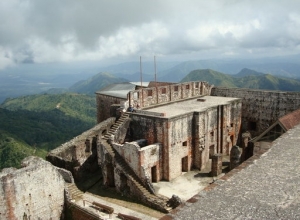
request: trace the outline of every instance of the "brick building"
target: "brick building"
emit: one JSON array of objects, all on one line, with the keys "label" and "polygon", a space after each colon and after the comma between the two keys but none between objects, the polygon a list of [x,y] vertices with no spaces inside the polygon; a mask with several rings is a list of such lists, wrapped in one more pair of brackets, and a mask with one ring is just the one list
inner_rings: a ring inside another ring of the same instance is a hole
[{"label": "brick building", "polygon": [[[181,175],[182,172],[190,171],[192,168],[203,169],[211,157],[215,154],[223,154],[228,155],[232,146],[236,144],[241,124],[241,100],[237,98],[221,97],[217,97],[209,96],[211,86],[204,82],[191,82],[180,84],[173,84],[147,88],[128,92],[128,103],[133,104],[136,110],[129,115],[130,121],[125,138],[127,142],[123,140],[112,141],[113,147],[123,158],[139,178],[148,180],[155,182],[162,180],[171,180]],[[99,159],[100,165],[104,163],[105,157],[103,153],[103,158]],[[116,176],[106,177],[110,180]],[[97,111],[102,112],[102,108]]]}]

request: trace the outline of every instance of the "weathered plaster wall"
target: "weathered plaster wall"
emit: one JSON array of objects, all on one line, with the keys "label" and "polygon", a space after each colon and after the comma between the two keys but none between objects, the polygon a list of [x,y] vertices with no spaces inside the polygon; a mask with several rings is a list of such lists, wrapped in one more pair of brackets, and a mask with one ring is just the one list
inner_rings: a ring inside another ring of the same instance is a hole
[{"label": "weathered plaster wall", "polygon": [[253,137],[258,135],[261,133],[274,123],[278,118],[283,116],[295,110],[300,108],[300,93],[298,92],[267,91],[263,90],[240,89],[236,88],[232,88],[214,87],[211,92],[211,95],[216,96],[233,97],[242,98],[242,132],[250,131]]},{"label": "weathered plaster wall", "polygon": [[[149,145],[145,147],[144,147],[140,150],[141,166],[141,176],[144,178],[148,177],[152,182],[156,182],[161,180],[162,178],[161,174],[162,172],[161,167],[162,169],[162,145],[158,143],[154,143],[156,144]],[[154,174],[151,169],[153,167],[155,170]]]},{"label": "weathered plaster wall", "polygon": [[132,138],[136,140],[141,139],[146,139],[149,146],[150,145],[157,143],[161,143],[163,147],[162,146],[161,152],[162,150],[162,158],[163,164],[164,165],[160,166],[159,179],[162,179],[167,180],[167,176],[169,172],[168,160],[170,159],[164,155],[168,155],[168,148],[164,146],[168,146],[168,138],[167,132],[168,126],[168,122],[167,118],[159,117],[152,117],[151,115],[137,114],[132,114],[131,117],[131,121],[130,125],[132,136]]},{"label": "weathered plaster wall", "polygon": [[[149,180],[154,179],[159,180],[161,179],[160,174],[161,170],[160,170],[162,162],[161,157],[162,159],[162,146],[158,143],[146,146],[140,146],[137,142],[146,142],[146,140],[133,141],[135,142],[125,143],[124,145],[113,143],[114,148],[122,157],[141,180],[145,180],[147,177]],[[156,166],[156,176],[151,178],[151,168]]]},{"label": "weathered plaster wall", "polygon": [[155,143],[164,143],[165,139],[166,139],[165,134],[165,130],[163,129],[167,127],[167,118],[159,117],[153,117],[150,115],[137,114],[133,114],[130,116],[131,120],[130,127],[131,128],[132,138],[135,140],[142,139],[146,139],[149,145]]},{"label": "weathered plaster wall", "polygon": [[105,135],[110,128],[115,122],[115,118],[109,118],[87,131],[69,141],[63,144],[57,148],[49,152],[46,159],[54,165],[58,167],[63,168],[68,170],[73,173],[74,178],[79,180],[82,176],[84,172],[93,172],[98,169],[97,154],[97,141],[98,137]]},{"label": "weathered plaster wall", "polygon": [[115,104],[119,104],[122,102],[126,101],[126,99],[122,98],[114,97],[100,94],[96,94],[97,112],[97,122],[99,123],[111,117],[111,113],[110,109],[111,105]]},{"label": "weathered plaster wall", "polygon": [[181,175],[182,172],[186,172],[190,170],[192,165],[192,141],[193,135],[192,137],[193,131],[192,133],[193,127],[193,112],[188,114],[184,115],[170,119],[168,123],[168,133],[166,134],[169,141],[169,145],[163,147],[168,148],[168,153],[166,150],[165,153],[166,153],[165,157],[168,157],[169,162],[167,166],[169,167],[169,174],[166,180],[171,180]]},{"label": "weathered plaster wall", "polygon": [[22,161],[23,168],[17,170],[11,168],[3,170],[0,174],[0,219],[18,220],[27,217],[27,219],[60,219],[63,213],[64,199],[64,180],[55,167],[48,162],[36,157],[28,157]]},{"label": "weathered plaster wall", "polygon": [[116,144],[114,142],[113,146],[122,157],[138,176],[142,175],[141,174],[140,168],[141,170],[140,156],[140,146],[135,142],[131,142],[129,143],[125,143],[124,145]]},{"label": "weathered plaster wall", "polygon": [[237,139],[239,132],[241,124],[241,110],[242,104],[240,100],[235,100],[225,105],[214,107],[216,108],[210,108],[204,111],[195,113],[194,124],[195,129],[194,130],[194,161],[193,165],[200,170],[204,168],[207,162],[212,155],[217,153],[221,153],[225,155],[229,155],[231,147],[236,144]]}]

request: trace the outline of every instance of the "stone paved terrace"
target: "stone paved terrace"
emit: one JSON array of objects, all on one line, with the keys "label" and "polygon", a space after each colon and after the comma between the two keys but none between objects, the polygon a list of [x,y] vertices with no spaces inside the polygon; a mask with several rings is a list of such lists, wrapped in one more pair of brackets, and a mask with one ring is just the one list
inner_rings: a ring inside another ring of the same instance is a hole
[{"label": "stone paved terrace", "polygon": [[164,220],[171,219],[232,219],[300,219],[300,125],[290,130],[275,141],[271,149],[261,156],[260,159],[254,160],[253,163],[226,179],[222,178],[214,183],[215,187],[210,187],[196,195],[182,207],[178,208],[177,211],[163,217]]},{"label": "stone paved terrace", "polygon": [[239,98],[222,97],[212,96],[202,96],[204,97],[199,97],[195,99],[191,99],[183,101],[171,103],[172,104],[157,106],[159,107],[150,108],[147,111],[159,113],[164,113],[167,118],[173,117],[182,114],[195,111],[199,111],[200,112],[206,109],[220,105],[224,104],[228,104],[231,101],[235,100],[239,100]]}]

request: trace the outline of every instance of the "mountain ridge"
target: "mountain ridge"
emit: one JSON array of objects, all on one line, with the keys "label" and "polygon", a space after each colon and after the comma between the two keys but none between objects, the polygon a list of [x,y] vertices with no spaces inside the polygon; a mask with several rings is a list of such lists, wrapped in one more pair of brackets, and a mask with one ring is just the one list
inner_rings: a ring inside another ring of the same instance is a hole
[{"label": "mountain ridge", "polygon": [[244,69],[236,75],[231,75],[219,72],[209,69],[201,69],[192,71],[185,77],[180,82],[195,81],[205,81],[216,86],[228,87],[235,88],[233,87],[240,88],[260,89],[269,90],[296,91],[300,91],[300,81],[295,79],[291,79],[280,77],[274,76],[270,74],[259,73],[259,72],[248,69]]}]

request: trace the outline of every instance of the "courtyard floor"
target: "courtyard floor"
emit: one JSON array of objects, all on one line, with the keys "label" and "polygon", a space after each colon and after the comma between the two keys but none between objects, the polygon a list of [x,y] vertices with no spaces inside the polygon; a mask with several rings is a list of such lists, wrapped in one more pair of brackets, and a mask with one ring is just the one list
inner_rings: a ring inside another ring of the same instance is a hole
[{"label": "courtyard floor", "polygon": [[[137,217],[138,216],[144,219],[150,219],[148,220],[158,219],[165,215],[165,214],[145,206],[136,201],[122,196],[113,189],[115,188],[106,188],[101,185],[101,181],[98,176],[98,179],[94,179],[90,178],[86,183],[82,183],[78,185],[81,190],[85,192],[83,198],[89,201],[98,201],[103,204],[109,205],[119,212]],[[182,175],[173,180],[169,182],[165,181],[161,181],[157,183],[152,183],[157,193],[168,197],[172,197],[172,195],[176,195],[180,197],[182,201],[185,201],[192,197],[198,193],[208,185],[224,175],[228,170],[229,161],[229,157],[225,156],[223,159],[223,173],[217,177],[212,177],[210,173],[211,167],[211,160],[207,163],[206,168],[201,171],[197,170],[193,170],[188,172],[182,173]],[[78,204],[83,204],[82,201],[78,201]],[[115,216],[111,219],[120,219]],[[97,210],[91,210],[94,212]],[[100,216],[102,214],[98,212]],[[91,183],[94,181],[93,185]]]}]

